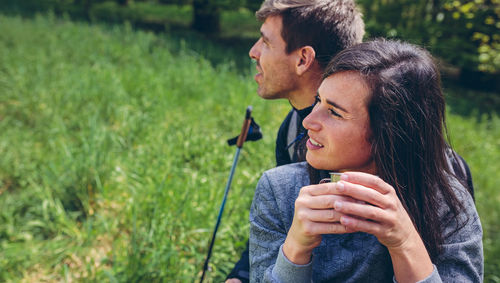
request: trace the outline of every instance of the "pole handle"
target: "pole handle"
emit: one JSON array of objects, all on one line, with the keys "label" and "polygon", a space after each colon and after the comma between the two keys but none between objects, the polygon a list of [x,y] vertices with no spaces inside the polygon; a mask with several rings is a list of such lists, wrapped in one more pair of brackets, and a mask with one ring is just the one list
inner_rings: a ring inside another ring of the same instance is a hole
[{"label": "pole handle", "polygon": [[252,106],[248,106],[246,110],[246,114],[241,131],[241,132],[238,138],[236,145],[238,148],[242,148],[247,136],[248,132],[251,122],[251,120]]}]

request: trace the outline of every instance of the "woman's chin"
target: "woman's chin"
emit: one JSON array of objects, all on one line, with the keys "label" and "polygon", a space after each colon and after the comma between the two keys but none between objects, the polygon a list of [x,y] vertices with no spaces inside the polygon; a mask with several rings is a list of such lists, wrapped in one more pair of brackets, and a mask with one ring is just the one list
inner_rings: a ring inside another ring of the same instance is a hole
[{"label": "woman's chin", "polygon": [[325,166],[325,164],[313,156],[311,156],[308,152],[306,155],[306,159],[307,163],[315,169],[320,170],[329,170],[331,169],[327,168],[329,166]]}]

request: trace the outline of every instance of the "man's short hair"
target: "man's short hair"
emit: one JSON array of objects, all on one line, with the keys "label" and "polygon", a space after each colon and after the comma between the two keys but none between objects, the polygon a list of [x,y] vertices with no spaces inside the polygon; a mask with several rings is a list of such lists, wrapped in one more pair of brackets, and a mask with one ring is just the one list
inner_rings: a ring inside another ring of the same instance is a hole
[{"label": "man's short hair", "polygon": [[316,59],[323,70],[327,66],[329,61],[339,52],[350,46],[361,42],[364,35],[364,24],[361,13],[356,6],[354,0],[265,0],[261,7],[256,13],[257,18],[261,21],[265,21],[269,16],[282,16],[282,27],[281,35],[286,43],[286,52],[289,53],[303,46],[309,46],[313,47],[316,53]]}]

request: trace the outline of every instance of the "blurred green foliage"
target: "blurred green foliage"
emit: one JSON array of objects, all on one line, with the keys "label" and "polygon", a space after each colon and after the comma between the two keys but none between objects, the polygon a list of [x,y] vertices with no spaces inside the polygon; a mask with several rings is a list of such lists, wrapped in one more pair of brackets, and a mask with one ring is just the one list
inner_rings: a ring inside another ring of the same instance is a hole
[{"label": "blurred green foliage", "polygon": [[[455,79],[473,87],[486,89],[491,91],[500,89],[500,6],[500,0],[367,0],[357,0],[364,14],[368,37],[383,37],[400,38],[424,46],[457,70],[450,73]],[[134,26],[157,31],[171,30],[180,27],[192,27],[197,30],[211,35],[224,33],[224,11],[236,11],[247,10],[246,14],[251,15],[261,4],[260,0],[132,0],[119,4],[119,0],[26,0],[22,1],[12,0],[4,0],[0,5],[1,10],[28,14],[40,11],[52,10],[57,14],[67,13],[73,18],[115,22],[131,22]],[[238,29],[241,25],[255,27],[243,18],[231,27]],[[255,22],[255,18],[249,20]]]},{"label": "blurred green foliage", "polygon": [[447,0],[444,4],[444,8],[450,19],[450,15],[455,21],[450,20],[443,24],[454,24],[452,28],[460,29],[464,27],[471,32],[473,36],[467,37],[475,43],[479,56],[474,63],[478,63],[478,69],[487,72],[498,72],[500,69],[500,0],[453,1]]},{"label": "blurred green foliage", "polygon": [[451,64],[464,69],[475,70],[500,75],[500,0],[477,0],[473,1],[461,0],[358,0],[364,14],[368,35],[372,37],[392,37],[404,39],[428,47],[432,52]]}]

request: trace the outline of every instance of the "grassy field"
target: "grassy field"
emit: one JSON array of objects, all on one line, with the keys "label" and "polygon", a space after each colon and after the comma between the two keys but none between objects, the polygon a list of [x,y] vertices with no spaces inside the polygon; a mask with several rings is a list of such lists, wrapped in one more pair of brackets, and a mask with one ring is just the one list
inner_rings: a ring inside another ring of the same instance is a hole
[{"label": "grassy field", "polygon": [[[263,170],[274,166],[274,137],[279,124],[290,108],[286,101],[262,101],[255,93],[256,87],[249,73],[251,64],[244,70],[236,69],[232,54],[222,47],[194,36],[173,36],[134,31],[128,25],[117,27],[77,23],[48,16],[39,16],[31,20],[0,16],[0,208],[0,282],[193,282],[199,277],[235,149],[226,145],[226,140],[239,132],[246,105],[254,105],[254,116],[263,128],[264,139],[244,146],[215,246],[207,282],[221,282],[243,250],[248,236],[248,211],[256,182]],[[487,282],[500,282],[500,226],[500,201],[498,173],[500,169],[500,120],[496,114],[461,116],[449,113],[450,141],[471,166],[476,190],[476,201],[485,233],[485,278]],[[218,57],[217,64],[207,59],[212,54],[230,54]]]}]

